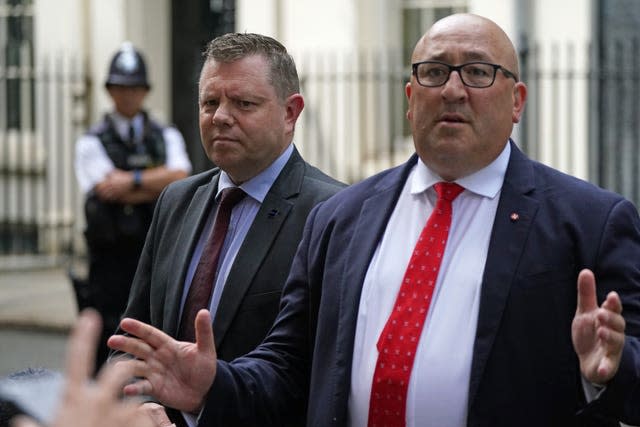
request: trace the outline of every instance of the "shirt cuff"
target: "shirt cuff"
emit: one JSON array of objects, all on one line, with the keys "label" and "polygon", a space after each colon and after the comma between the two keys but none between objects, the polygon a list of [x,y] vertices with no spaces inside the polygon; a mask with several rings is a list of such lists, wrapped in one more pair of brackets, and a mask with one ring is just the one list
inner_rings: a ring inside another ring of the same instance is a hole
[{"label": "shirt cuff", "polygon": [[186,422],[189,427],[196,427],[197,425],[197,421],[199,417],[199,413],[198,415],[182,411],[184,412],[181,412]]},{"label": "shirt cuff", "polygon": [[582,383],[587,403],[590,403],[595,400],[599,398],[602,393],[606,390],[606,386],[599,385],[589,382],[585,378],[581,376]]}]

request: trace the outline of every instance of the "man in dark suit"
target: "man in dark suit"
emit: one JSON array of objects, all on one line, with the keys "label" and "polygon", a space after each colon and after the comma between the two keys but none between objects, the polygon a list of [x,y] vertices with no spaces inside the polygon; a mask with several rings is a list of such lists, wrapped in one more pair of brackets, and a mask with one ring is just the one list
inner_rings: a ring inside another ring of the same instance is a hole
[{"label": "man in dark suit", "polygon": [[[615,426],[620,421],[640,425],[640,220],[634,206],[623,198],[528,159],[509,138],[513,125],[520,119],[528,91],[519,78],[516,50],[504,32],[493,21],[464,13],[439,20],[416,45],[412,58],[412,77],[406,88],[408,111],[417,154],[405,164],[356,184],[318,206],[310,215],[283,294],[281,310],[269,335],[255,351],[230,363],[216,360],[208,313],[202,309],[196,319],[196,345],[183,345],[152,327],[128,318],[121,322],[122,329],[137,337],[111,336],[109,346],[137,355],[136,372],[142,379],[124,387],[125,394],[149,393],[184,410],[199,413],[199,425],[286,425],[305,422],[311,426],[526,426]],[[416,320],[395,321],[400,314]]]},{"label": "man in dark suit", "polygon": [[208,156],[218,167],[176,183],[160,196],[130,295],[125,315],[149,323],[178,338],[188,340],[182,333],[184,325],[194,324],[186,314],[190,289],[194,288],[201,254],[206,252],[208,235],[218,236],[214,230],[215,215],[223,189],[238,187],[246,193],[231,212],[230,222],[217,264],[217,273],[209,279],[213,286],[200,308],[207,308],[213,313],[217,352],[222,360],[231,360],[252,350],[262,341],[277,314],[280,296],[308,214],[313,206],[342,189],[343,185],[305,162],[292,143],[296,121],[304,106],[294,62],[282,45],[272,38],[255,34],[226,34],[211,41],[207,48],[199,85],[200,130],[203,146]]}]

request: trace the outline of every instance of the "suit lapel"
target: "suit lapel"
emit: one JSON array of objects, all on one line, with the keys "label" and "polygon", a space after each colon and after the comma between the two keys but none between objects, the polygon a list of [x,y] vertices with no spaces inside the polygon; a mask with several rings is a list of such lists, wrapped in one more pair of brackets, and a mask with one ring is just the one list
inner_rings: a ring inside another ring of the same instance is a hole
[{"label": "suit lapel", "polygon": [[534,175],[532,162],[528,159],[511,143],[511,155],[500,197],[490,241],[482,284],[480,305],[473,357],[469,390],[469,408],[471,408],[483,375],[484,369],[501,323],[502,316],[511,286],[514,280],[519,260],[532,224],[538,208],[538,201],[529,195],[534,189]]},{"label": "suit lapel", "polygon": [[295,149],[289,160],[267,194],[241,246],[230,271],[221,298],[224,303],[219,305],[213,322],[216,347],[220,345],[243,299],[251,285],[258,270],[262,264],[294,204],[295,198],[299,193],[305,171],[305,163]]},{"label": "suit lapel", "polygon": [[188,209],[186,210],[179,238],[174,247],[172,267],[173,276],[168,281],[163,317],[164,321],[163,330],[174,337],[177,332],[179,320],[180,305],[184,288],[184,283],[194,250],[200,237],[214,199],[218,185],[219,173],[216,173],[211,182],[196,189]]},{"label": "suit lapel", "polygon": [[413,156],[408,162],[394,170],[377,185],[373,188],[372,195],[364,201],[354,228],[354,233],[351,237],[349,245],[345,253],[344,273],[340,288],[340,310],[337,328],[336,361],[334,368],[344,370],[335,375],[341,382],[336,385],[335,402],[338,406],[347,403],[350,382],[356,324],[362,287],[370,262],[383,235],[388,221],[395,207],[397,200],[409,173],[415,164],[417,156]]}]

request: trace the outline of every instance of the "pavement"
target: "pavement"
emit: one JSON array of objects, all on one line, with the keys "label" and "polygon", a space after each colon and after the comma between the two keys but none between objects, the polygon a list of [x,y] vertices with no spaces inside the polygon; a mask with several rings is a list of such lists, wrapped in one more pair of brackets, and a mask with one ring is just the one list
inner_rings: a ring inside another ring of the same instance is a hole
[{"label": "pavement", "polygon": [[74,322],[77,315],[77,310],[74,292],[65,268],[52,267],[42,269],[16,270],[0,270],[0,329],[16,329],[66,333]]}]

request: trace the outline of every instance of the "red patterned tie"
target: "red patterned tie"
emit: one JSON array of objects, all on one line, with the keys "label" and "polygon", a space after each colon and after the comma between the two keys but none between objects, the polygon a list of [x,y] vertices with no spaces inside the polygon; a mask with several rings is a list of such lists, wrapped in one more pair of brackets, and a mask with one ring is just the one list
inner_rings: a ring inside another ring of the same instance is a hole
[{"label": "red patterned tie", "polygon": [[440,182],[433,185],[439,197],[434,209],[421,233],[410,260],[392,311],[377,342],[378,356],[373,378],[368,420],[368,427],[406,426],[406,403],[408,386],[417,347],[428,311],[448,236],[452,213],[452,201],[465,189],[457,184]]},{"label": "red patterned tie", "polygon": [[243,190],[237,187],[223,189],[213,228],[204,248],[189,289],[181,319],[178,340],[195,342],[195,330],[194,323],[197,312],[203,308],[208,308],[211,296],[221,249],[224,242],[229,224],[232,209],[246,194]]}]

